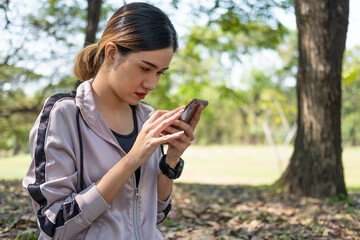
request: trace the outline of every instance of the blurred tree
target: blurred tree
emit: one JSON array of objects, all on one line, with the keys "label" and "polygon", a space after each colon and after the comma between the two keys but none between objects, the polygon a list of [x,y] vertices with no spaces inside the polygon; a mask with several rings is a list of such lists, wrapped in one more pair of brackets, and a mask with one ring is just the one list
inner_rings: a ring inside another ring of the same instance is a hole
[{"label": "blurred tree", "polygon": [[[203,115],[202,126],[197,132],[199,141],[203,143],[255,143],[263,141],[263,134],[252,117],[257,110],[246,107],[247,101],[251,101],[251,86],[247,89],[234,89],[229,76],[232,70],[231,62],[240,62],[244,53],[249,55],[262,49],[276,49],[289,31],[275,18],[274,9],[281,8],[287,9],[291,7],[291,1],[268,0],[259,2],[225,0],[209,2],[188,2],[193,12],[188,12],[189,16],[195,16],[194,21],[206,16],[204,24],[188,25],[190,31],[183,39],[185,47],[175,55],[171,69],[147,101],[159,108],[170,109],[186,102],[194,96],[210,99],[211,105]],[[0,107],[0,122],[4,141],[9,148],[15,149],[13,137],[21,135],[11,131],[16,129],[9,123],[14,121],[3,117],[8,115],[19,120],[11,103],[15,103],[22,115],[26,108],[31,116],[27,118],[26,126],[21,127],[22,136],[26,136],[46,97],[54,93],[72,90],[76,84],[76,80],[71,73],[73,56],[84,46],[78,43],[96,42],[95,26],[104,27],[105,21],[114,10],[105,0],[99,12],[99,1],[82,1],[44,0],[38,1],[25,11],[17,0],[11,0],[12,4],[5,5],[10,1],[0,0],[1,5],[9,14],[4,15],[4,25],[1,25],[7,34],[15,37],[8,41],[9,51],[0,51],[7,63],[0,66],[0,72],[4,77],[1,81],[1,100],[5,104]],[[32,94],[24,93],[24,85],[37,87]],[[283,97],[279,98],[279,91],[273,94],[288,110]],[[173,1],[173,5],[182,10],[184,2]],[[89,26],[92,21],[92,30],[86,35],[86,18]],[[24,149],[27,141],[19,137],[19,141]],[[268,81],[269,74],[263,74],[266,79],[258,81]],[[90,3],[94,12],[90,15]],[[222,61],[231,63],[223,66]],[[268,97],[271,91],[264,91]],[[253,103],[254,107],[262,104]],[[249,131],[253,136],[248,138]],[[34,2],[26,1],[27,5]],[[215,131],[208,131],[209,127]],[[13,71],[19,72],[16,76]]]},{"label": "blurred tree", "polygon": [[[223,1],[204,1],[194,2],[172,1],[176,9],[192,9],[187,14],[203,20],[201,24],[189,27],[190,32],[182,38],[184,47],[174,55],[171,68],[147,100],[154,106],[161,108],[170,109],[186,102],[195,96],[209,100],[210,104],[207,110],[203,114],[202,120],[196,131],[197,139],[202,143],[232,144],[239,143],[256,143],[263,142],[264,136],[261,129],[251,116],[257,116],[253,112],[259,109],[249,107],[251,98],[256,96],[250,94],[246,95],[253,87],[251,82],[246,90],[237,89],[233,87],[231,76],[235,63],[240,63],[245,55],[250,55],[263,49],[276,49],[284,41],[284,37],[290,32],[275,18],[274,10],[280,8],[287,9],[291,8],[291,1],[240,1],[227,0]],[[274,81],[273,77],[266,76],[265,79],[259,79],[259,86],[262,86],[261,82]],[[256,99],[252,98],[251,103],[257,106]],[[238,81],[242,81],[242,77],[238,75]]]},{"label": "blurred tree", "polygon": [[87,0],[88,5],[87,10],[87,25],[85,33],[85,41],[84,45],[91,44],[96,42],[96,35],[99,23],[101,11],[102,0]]},{"label": "blurred tree", "polygon": [[289,191],[297,195],[302,195],[314,197],[328,197],[336,194],[345,196],[347,192],[345,187],[342,160],[342,151],[340,119],[341,115],[341,79],[342,63],[348,24],[349,0],[320,0],[316,1],[300,0],[295,0],[295,9],[298,31],[298,45],[299,53],[297,83],[298,109],[298,129],[295,144],[295,149],[288,167],[278,183],[287,187]]},{"label": "blurred tree", "polygon": [[[201,26],[191,27],[189,34],[182,39],[186,46],[175,54],[171,67],[163,77],[156,89],[150,94],[147,100],[152,105],[164,109],[171,109],[187,102],[191,98],[196,97],[208,99],[210,103],[209,107],[203,114],[202,120],[197,129],[196,134],[201,143],[215,143],[219,144],[230,143],[254,143],[263,142],[264,137],[261,126],[258,121],[253,121],[255,115],[256,119],[265,112],[260,109],[260,113],[256,113],[263,102],[262,100],[270,102],[282,95],[283,87],[274,82],[270,72],[276,73],[268,69],[268,74],[260,74],[255,77],[250,76],[256,72],[252,71],[247,79],[239,77],[239,81],[246,81],[246,89],[234,89],[231,85],[230,74],[234,63],[227,65],[221,64],[226,58],[229,63],[239,61],[241,49],[259,48],[263,47],[254,46],[247,35],[241,31],[235,32],[225,32],[221,29],[215,27]],[[277,37],[282,38],[286,33],[285,28]],[[266,93],[267,97],[263,98],[259,95]],[[289,101],[284,97],[282,103]],[[259,37],[263,37],[261,33],[257,33]]]},{"label": "blurred tree", "polygon": [[358,46],[353,49],[346,52],[344,62],[343,79],[342,83],[343,93],[342,118],[342,128],[343,138],[344,144],[349,144],[354,146],[360,144],[360,128],[358,122],[360,118],[360,96],[359,92],[360,86],[360,46]]},{"label": "blurred tree", "polygon": [[[71,74],[73,54],[69,62],[70,52],[81,47],[77,43],[77,37],[86,41],[95,41],[97,28],[99,21],[102,1],[87,0],[89,15],[86,10],[86,1],[82,1],[42,0],[35,3],[28,1],[24,2],[0,0],[0,26],[3,32],[3,37],[0,42],[8,47],[0,49],[0,149],[13,150],[15,154],[27,147],[28,133],[37,115],[41,110],[44,100],[53,93],[63,91],[68,91],[74,88],[76,80]],[[106,14],[111,9],[106,5],[102,10]],[[88,20],[88,26],[85,31],[86,16]]]},{"label": "blurred tree", "polygon": [[[92,44],[96,42],[96,36],[98,28],[100,18],[101,10],[102,0],[87,0],[88,5],[87,8],[87,26],[85,32],[85,38],[84,47],[90,44]],[[78,80],[75,85],[77,88],[80,84],[82,82]]]}]

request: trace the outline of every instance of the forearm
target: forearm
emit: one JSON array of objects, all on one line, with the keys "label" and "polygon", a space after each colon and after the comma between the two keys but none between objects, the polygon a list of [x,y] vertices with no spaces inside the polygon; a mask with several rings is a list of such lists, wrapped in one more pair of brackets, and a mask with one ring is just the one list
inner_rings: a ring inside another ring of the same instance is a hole
[{"label": "forearm", "polygon": [[[169,178],[160,171],[159,175],[158,176],[158,196],[159,200],[164,201],[166,201],[170,195],[172,190],[173,184],[173,180]],[[172,161],[168,161],[168,159],[167,158],[167,163],[171,168],[175,168],[179,160]]]},{"label": "forearm", "polygon": [[106,202],[110,204],[115,197],[135,171],[138,165],[133,164],[131,160],[131,156],[127,155],[118,162],[118,163],[107,172],[101,179],[97,181],[96,186],[98,190]]},{"label": "forearm", "polygon": [[160,172],[158,176],[158,199],[164,202],[168,199],[171,193],[173,185],[173,180],[169,178]]}]

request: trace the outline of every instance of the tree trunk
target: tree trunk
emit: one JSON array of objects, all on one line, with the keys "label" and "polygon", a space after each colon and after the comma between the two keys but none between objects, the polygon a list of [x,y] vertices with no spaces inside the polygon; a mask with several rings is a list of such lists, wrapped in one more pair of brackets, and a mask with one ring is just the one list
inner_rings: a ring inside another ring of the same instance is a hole
[{"label": "tree trunk", "polygon": [[[85,39],[84,47],[90,44],[92,44],[96,42],[96,35],[98,27],[100,16],[101,10],[102,0],[87,0],[88,4],[88,8],[87,9],[88,15],[87,20],[88,18],[88,23],[86,28]],[[81,83],[81,81],[77,80],[75,84],[75,90]]]},{"label": "tree trunk", "polygon": [[348,24],[349,6],[349,0],[294,0],[298,34],[298,49],[299,53],[297,81],[298,115],[298,129],[295,141],[295,149],[291,158],[290,163],[282,177],[278,180],[278,184],[284,186],[292,193],[302,196],[307,196],[319,198],[328,197],[336,194],[342,196],[347,195],[344,179],[342,160],[341,131],[341,80],[342,62]]},{"label": "tree trunk", "polygon": [[101,10],[102,0],[87,0],[88,4],[88,22],[86,30],[86,35],[84,47],[85,46],[89,44],[95,43],[96,39],[96,35],[100,17]]}]

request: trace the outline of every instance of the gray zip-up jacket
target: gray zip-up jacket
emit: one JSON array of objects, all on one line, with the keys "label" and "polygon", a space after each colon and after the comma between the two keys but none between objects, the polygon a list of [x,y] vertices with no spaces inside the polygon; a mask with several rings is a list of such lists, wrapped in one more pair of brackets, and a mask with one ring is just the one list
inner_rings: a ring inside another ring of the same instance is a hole
[{"label": "gray zip-up jacket", "polygon": [[[81,84],[78,88],[76,94],[57,94],[47,100],[30,133],[30,145],[32,160],[30,167],[23,181],[23,185],[29,193],[41,232],[38,239],[125,239],[163,239],[162,235],[155,226],[164,219],[171,206],[171,197],[165,202],[160,201],[157,196],[157,178],[160,171],[158,165],[161,154],[159,147],[152,156],[141,168],[141,175],[138,189],[136,189],[135,176],[130,178],[109,206],[102,197],[95,184],[107,171],[123,158],[125,154],[94,103],[91,86],[93,79]],[[137,122],[139,131],[154,109],[143,103],[139,103],[136,107]],[[79,129],[77,125],[77,109],[80,109]],[[83,170],[80,163],[81,154],[83,161]],[[84,183],[84,190],[80,185],[82,179]],[[81,152],[80,141],[83,147]]]}]

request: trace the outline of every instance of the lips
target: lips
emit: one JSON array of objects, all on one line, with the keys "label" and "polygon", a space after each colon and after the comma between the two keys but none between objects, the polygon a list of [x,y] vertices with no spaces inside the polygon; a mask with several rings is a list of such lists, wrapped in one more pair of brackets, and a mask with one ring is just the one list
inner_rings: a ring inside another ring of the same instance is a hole
[{"label": "lips", "polygon": [[146,95],[146,93],[137,93],[136,91],[136,95],[141,99],[144,99]]}]

